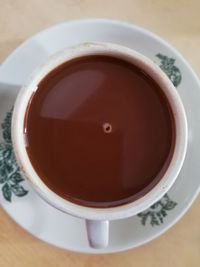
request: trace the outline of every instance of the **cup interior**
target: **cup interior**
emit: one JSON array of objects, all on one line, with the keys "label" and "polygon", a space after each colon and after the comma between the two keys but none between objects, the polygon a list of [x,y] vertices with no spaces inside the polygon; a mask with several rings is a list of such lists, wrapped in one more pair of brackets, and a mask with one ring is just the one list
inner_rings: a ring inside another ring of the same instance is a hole
[{"label": "cup interior", "polygon": [[[36,191],[43,199],[56,208],[64,212],[83,218],[97,220],[110,220],[123,218],[132,216],[146,209],[162,197],[171,187],[175,181],[180,171],[185,157],[187,146],[187,121],[183,105],[177,92],[173,85],[167,77],[154,62],[142,55],[128,48],[114,44],[106,43],[85,43],[59,52],[51,57],[34,71],[30,77],[28,82],[21,90],[17,98],[14,108],[12,120],[12,138],[15,155],[21,169]],[[47,187],[37,174],[33,167],[27,154],[24,133],[24,122],[28,105],[33,93],[37,90],[39,82],[51,71],[63,63],[72,59],[83,56],[88,56],[91,55],[107,55],[119,58],[129,62],[135,65],[149,75],[160,87],[170,103],[175,123],[175,130],[176,138],[174,152],[170,163],[161,180],[155,186],[155,187],[142,197],[130,203],[115,207],[107,208],[92,208],[79,205],[71,202],[61,197]]]}]

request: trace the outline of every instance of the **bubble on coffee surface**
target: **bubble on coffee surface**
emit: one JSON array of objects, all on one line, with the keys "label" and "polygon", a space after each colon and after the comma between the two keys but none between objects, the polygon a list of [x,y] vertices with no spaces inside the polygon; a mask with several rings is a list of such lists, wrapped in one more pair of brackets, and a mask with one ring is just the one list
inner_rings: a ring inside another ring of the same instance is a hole
[{"label": "bubble on coffee surface", "polygon": [[103,124],[103,131],[107,134],[111,133],[112,131],[112,125],[110,123],[106,122]]}]

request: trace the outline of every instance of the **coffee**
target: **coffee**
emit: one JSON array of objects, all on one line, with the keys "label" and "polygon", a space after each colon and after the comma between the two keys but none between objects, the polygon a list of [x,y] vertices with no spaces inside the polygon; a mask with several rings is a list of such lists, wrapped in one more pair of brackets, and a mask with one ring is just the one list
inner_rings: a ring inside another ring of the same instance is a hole
[{"label": "coffee", "polygon": [[175,140],[175,125],[171,109],[167,99],[155,81],[140,69],[132,64],[110,56],[94,55],[82,57],[66,62],[52,71],[38,84],[38,88],[29,102],[24,123],[24,132],[26,140],[28,156],[37,174],[50,189],[62,197],[75,203],[86,206],[101,208],[118,206],[135,200],[141,197],[151,190],[160,180],[167,169],[173,155]]}]

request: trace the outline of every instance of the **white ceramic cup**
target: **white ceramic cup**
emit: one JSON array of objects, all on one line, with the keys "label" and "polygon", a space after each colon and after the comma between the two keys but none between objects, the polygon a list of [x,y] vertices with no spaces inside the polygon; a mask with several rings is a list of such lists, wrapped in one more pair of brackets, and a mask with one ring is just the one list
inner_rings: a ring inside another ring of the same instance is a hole
[{"label": "white ceramic cup", "polygon": [[[22,88],[17,98],[14,108],[12,122],[12,138],[15,154],[20,167],[25,176],[39,195],[52,206],[66,213],[85,219],[88,238],[90,246],[96,248],[107,247],[109,239],[109,221],[126,218],[137,214],[148,208],[162,197],[168,191],[175,181],[183,164],[187,147],[187,121],[183,106],[179,96],[174,86],[168,78],[153,61],[131,49],[114,44],[108,43],[85,43],[59,52],[51,57],[42,65],[36,69],[34,73],[30,76],[29,82]],[[130,203],[115,207],[107,208],[92,208],[79,205],[62,198],[47,187],[37,174],[32,165],[27,154],[24,133],[24,122],[27,106],[34,92],[37,90],[39,82],[52,70],[61,64],[67,61],[85,55],[108,55],[123,59],[137,66],[152,77],[157,83],[163,91],[167,98],[171,106],[175,122],[176,139],[174,152],[170,163],[162,178],[155,187],[142,197]]]}]

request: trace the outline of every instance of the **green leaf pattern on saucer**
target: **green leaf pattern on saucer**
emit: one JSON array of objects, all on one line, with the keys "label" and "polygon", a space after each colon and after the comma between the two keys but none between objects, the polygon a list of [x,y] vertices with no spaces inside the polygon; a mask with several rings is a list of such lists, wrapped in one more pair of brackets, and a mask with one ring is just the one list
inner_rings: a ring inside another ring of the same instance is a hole
[{"label": "green leaf pattern on saucer", "polygon": [[3,140],[4,140],[0,145],[0,184],[2,192],[4,199],[10,202],[12,201],[12,198],[13,194],[18,197],[22,197],[26,195],[27,195],[28,191],[20,184],[24,181],[24,179],[21,174],[18,166],[16,162],[15,156],[13,151],[11,137],[11,127],[12,109],[9,113],[8,111],[7,114],[5,118],[3,123],[1,124],[2,130]]},{"label": "green leaf pattern on saucer", "polygon": [[176,87],[181,83],[182,77],[181,73],[178,67],[174,65],[175,63],[175,59],[173,58],[168,57],[162,54],[158,53],[156,56],[159,60],[160,58],[160,64],[159,66],[163,71],[169,78],[175,87]]},{"label": "green leaf pattern on saucer", "polygon": [[168,213],[167,212],[173,209],[174,209],[177,204],[176,202],[172,201],[168,195],[166,194],[161,200],[157,202],[148,209],[143,212],[138,214],[139,215],[137,216],[141,218],[141,222],[144,226],[148,223],[152,224],[150,225],[152,226],[156,226],[162,224],[164,221],[164,217],[166,217]]}]

